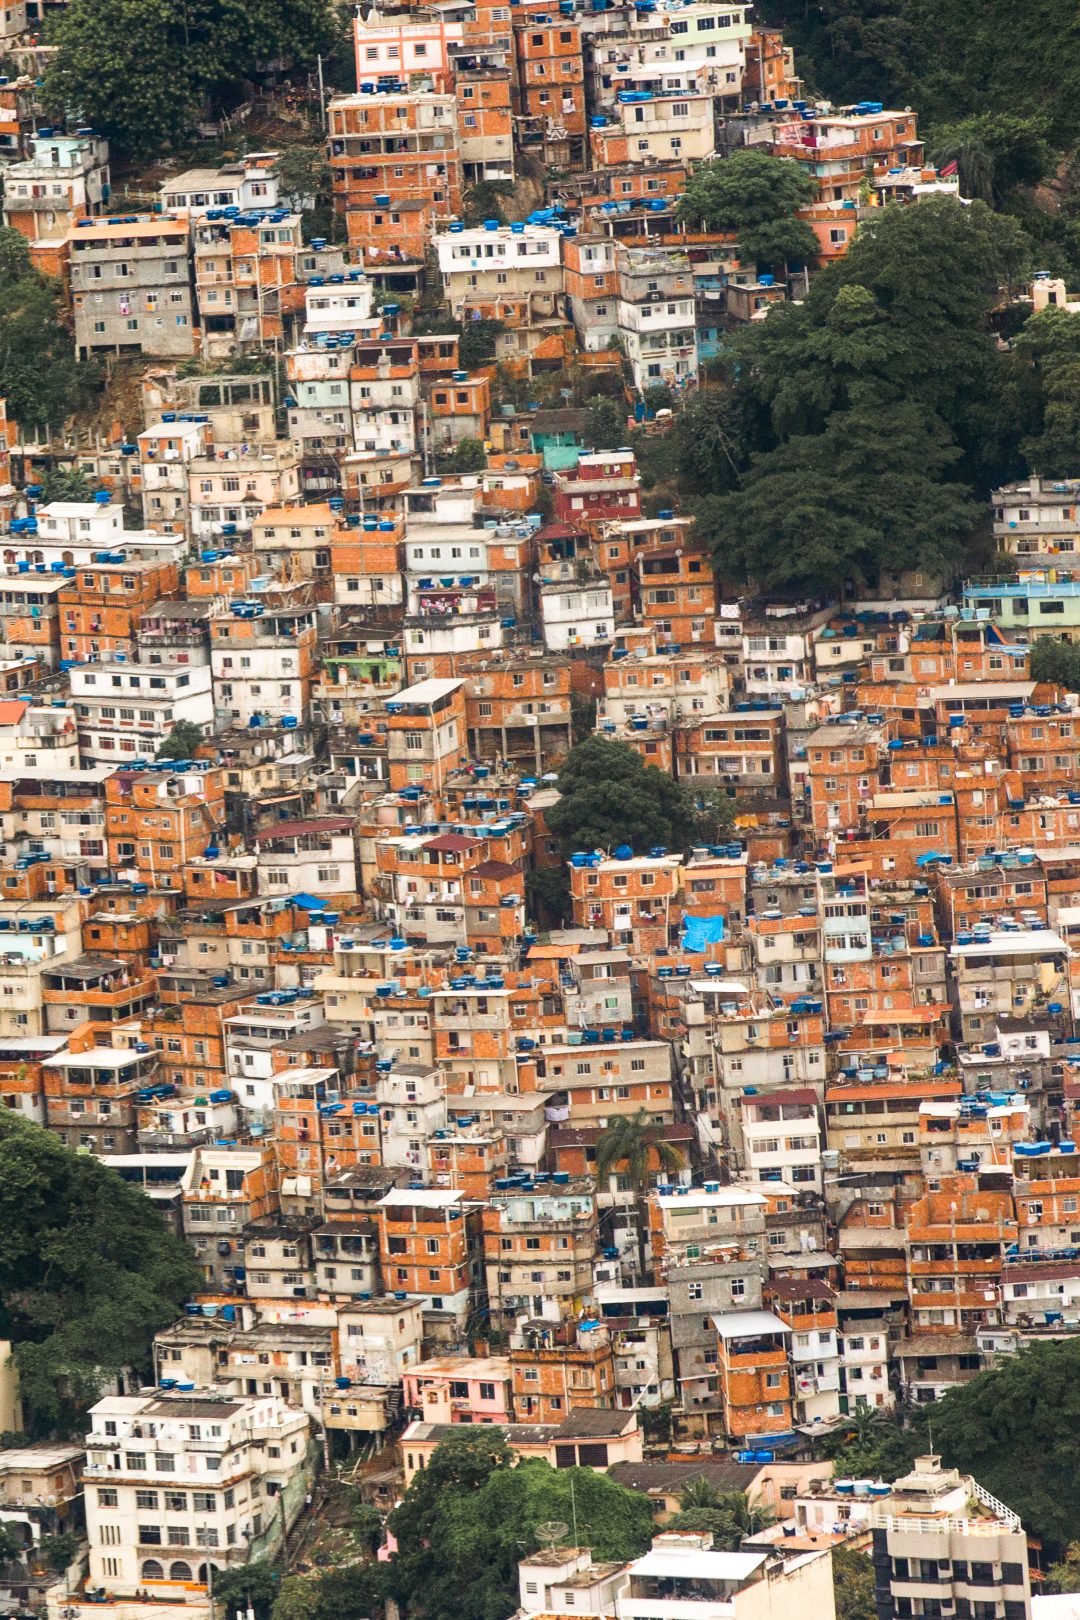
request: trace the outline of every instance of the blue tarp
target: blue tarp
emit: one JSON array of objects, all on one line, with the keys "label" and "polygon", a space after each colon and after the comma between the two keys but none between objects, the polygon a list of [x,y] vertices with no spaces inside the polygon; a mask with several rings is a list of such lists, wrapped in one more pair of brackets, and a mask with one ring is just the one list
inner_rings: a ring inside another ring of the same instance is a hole
[{"label": "blue tarp", "polygon": [[706,916],[697,916],[684,912],[683,919],[684,930],[680,946],[684,951],[697,952],[704,952],[709,945],[722,942],[725,936],[725,919],[722,915]]},{"label": "blue tarp", "polygon": [[331,909],[326,899],[313,896],[306,893],[301,893],[290,898],[290,904],[310,912],[320,912]]}]

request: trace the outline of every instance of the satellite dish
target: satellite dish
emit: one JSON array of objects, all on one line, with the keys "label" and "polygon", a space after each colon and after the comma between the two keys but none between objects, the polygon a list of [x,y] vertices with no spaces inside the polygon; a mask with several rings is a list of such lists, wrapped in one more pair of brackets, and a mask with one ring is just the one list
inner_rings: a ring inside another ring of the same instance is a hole
[{"label": "satellite dish", "polygon": [[536,1532],[542,1544],[545,1544],[547,1550],[551,1550],[566,1537],[569,1527],[564,1523],[557,1521],[545,1521],[537,1525]]}]

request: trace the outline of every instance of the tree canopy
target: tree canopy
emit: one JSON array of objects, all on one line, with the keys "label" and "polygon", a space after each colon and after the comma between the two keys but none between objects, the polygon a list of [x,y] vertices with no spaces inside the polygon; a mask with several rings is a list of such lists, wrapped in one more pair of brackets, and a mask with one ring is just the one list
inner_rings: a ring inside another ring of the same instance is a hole
[{"label": "tree canopy", "polygon": [[1047,121],[1045,116],[1022,117],[1009,112],[983,112],[934,129],[928,155],[939,167],[955,160],[963,196],[1003,205],[1018,187],[1037,185],[1052,168],[1053,156],[1046,138]]},{"label": "tree canopy", "polygon": [[416,1620],[505,1620],[518,1606],[517,1562],[541,1546],[540,1525],[553,1522],[576,1526],[576,1545],[590,1547],[598,1559],[624,1560],[640,1555],[649,1545],[653,1528],[651,1504],[643,1495],[623,1489],[605,1475],[581,1468],[555,1470],[542,1460],[526,1460],[513,1467],[513,1455],[498,1428],[469,1429],[440,1443],[387,1522],[399,1549],[382,1569],[386,1591]]},{"label": "tree canopy", "polygon": [[565,851],[613,848],[626,843],[638,853],[654,846],[685,848],[693,832],[693,809],[685,792],[668,774],[642,762],[641,756],[629,745],[593,735],[576,745],[567,757],[557,781],[561,799],[546,813],[547,826],[560,840]]},{"label": "tree canopy", "polygon": [[0,396],[6,400],[8,416],[28,430],[49,425],[57,428],[77,410],[91,405],[100,384],[96,366],[77,363],[71,339],[59,316],[59,285],[42,275],[32,266],[27,240],[15,229],[1,228],[0,233]]},{"label": "tree canopy", "polygon": [[1071,1438],[1080,1413],[1080,1340],[1068,1340],[1031,1346],[965,1384],[952,1389],[933,1409],[933,1439],[947,1462],[962,1469],[1021,1516],[1024,1526],[1042,1540],[1052,1552],[1063,1552],[1070,1542],[1080,1538],[1080,1462]]},{"label": "tree canopy", "polygon": [[910,1470],[916,1457],[932,1451],[941,1453],[945,1464],[968,1474],[1017,1513],[1028,1531],[1042,1540],[1050,1557],[1064,1558],[1070,1543],[1080,1541],[1080,1461],[1071,1442],[1074,1420],[1080,1418],[1080,1339],[1034,1344],[949,1391],[930,1408],[920,1407],[909,1413],[869,1410],[855,1414],[849,1426],[837,1431],[824,1446],[839,1475],[891,1481]]},{"label": "tree canopy", "polygon": [[930,420],[914,405],[896,405],[883,410],[837,412],[819,434],[796,436],[773,451],[754,458],[741,488],[702,503],[699,513],[702,534],[711,541],[722,572],[754,577],[765,586],[841,586],[848,580],[877,579],[882,569],[920,568],[947,572],[962,556],[963,542],[979,522],[983,510],[970,491],[949,479],[962,454],[941,423]]},{"label": "tree canopy", "polygon": [[153,1334],[173,1320],[180,1306],[200,1280],[189,1248],[167,1230],[147,1197],[95,1158],[70,1152],[51,1133],[3,1109],[0,1123],[0,1339],[11,1339],[28,1426],[39,1433],[66,1427],[98,1396],[101,1379],[128,1367],[145,1368]]},{"label": "tree canopy", "polygon": [[1033,472],[1048,478],[1073,478],[1080,464],[1080,315],[1058,307],[1048,307],[1031,316],[1015,340],[1015,353],[1022,366],[1029,366],[1039,386],[1035,394],[1036,412],[1030,431],[1021,448]]},{"label": "tree canopy", "polygon": [[134,157],[175,145],[191,130],[205,106],[228,106],[240,100],[256,63],[290,60],[305,68],[333,47],[338,30],[330,0],[188,0],[177,8],[162,0],[72,0],[57,21],[54,40],[59,52],[46,73],[44,98],[55,115],[71,110],[111,139],[118,150]]},{"label": "tree canopy", "polygon": [[257,1560],[241,1565],[235,1565],[214,1573],[214,1600],[226,1618],[239,1612],[244,1615],[250,1606],[256,1620],[270,1620],[271,1611],[280,1590],[280,1569],[269,1561]]},{"label": "tree canopy", "polygon": [[667,1522],[666,1528],[696,1532],[709,1532],[715,1550],[738,1551],[746,1537],[764,1530],[774,1522],[776,1515],[766,1503],[751,1503],[745,1491],[719,1491],[702,1476],[688,1482],[680,1496],[680,1511]]},{"label": "tree canopy", "polygon": [[179,720],[174,723],[172,730],[159,746],[156,757],[163,760],[190,760],[204,739],[203,728],[196,723],[186,720]]},{"label": "tree canopy", "polygon": [[817,258],[817,238],[808,223],[795,217],[795,210],[817,198],[816,184],[800,163],[754,148],[744,148],[727,157],[706,161],[691,174],[676,208],[676,217],[692,228],[699,226],[736,235],[742,261],[754,261],[763,269],[783,270],[787,264],[809,265]]},{"label": "tree canopy", "polygon": [[344,1617],[365,1617],[369,1620],[377,1620],[382,1611],[383,1573],[379,1566],[365,1562],[337,1566],[309,1575],[283,1576],[272,1609],[272,1620],[340,1620]]},{"label": "tree canopy", "polygon": [[1029,656],[1029,674],[1033,680],[1060,685],[1070,692],[1080,691],[1080,645],[1055,638],[1049,635],[1041,635],[1033,642]]},{"label": "tree canopy", "polygon": [[810,8],[798,0],[764,0],[763,20],[783,28],[786,42],[794,47],[800,70],[817,91],[845,105],[870,96],[894,107],[914,106],[928,126],[954,121],[993,107],[1008,107],[1020,116],[1047,115],[1049,138],[1064,146],[1080,134],[1080,75],[1075,56],[1076,14],[1068,0],[1040,0],[1030,26],[1018,30],[1009,0],[860,0],[829,0]]},{"label": "tree canopy", "polygon": [[842,1545],[832,1548],[832,1566],[836,1620],[876,1620],[877,1613],[873,1564],[868,1553],[858,1548]]},{"label": "tree canopy", "polygon": [[911,208],[885,208],[866,223],[845,258],[816,275],[803,302],[782,304],[730,341],[716,380],[676,421],[669,444],[646,456],[646,474],[658,483],[685,475],[704,537],[712,543],[720,572],[770,588],[835,588],[848,580],[874,581],[882,567],[950,569],[983,527],[988,489],[1024,471],[1020,445],[1028,425],[1037,420],[1033,366],[1001,350],[990,315],[1025,263],[1026,238],[1016,223],[978,202],[962,209],[946,198]]},{"label": "tree canopy", "polygon": [[601,1185],[622,1166],[626,1166],[626,1174],[636,1194],[643,1199],[648,1190],[651,1170],[655,1169],[672,1174],[685,1165],[683,1152],[666,1140],[664,1125],[642,1108],[634,1115],[616,1115],[601,1132],[596,1143],[595,1175]]}]

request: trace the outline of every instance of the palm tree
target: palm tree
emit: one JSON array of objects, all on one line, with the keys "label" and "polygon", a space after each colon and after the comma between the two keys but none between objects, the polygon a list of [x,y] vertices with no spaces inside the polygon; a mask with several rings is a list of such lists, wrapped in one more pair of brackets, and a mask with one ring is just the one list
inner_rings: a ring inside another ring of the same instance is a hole
[{"label": "palm tree", "polygon": [[646,1225],[645,1205],[648,1193],[653,1158],[661,1172],[672,1173],[683,1167],[685,1161],[682,1152],[665,1139],[663,1126],[642,1109],[632,1116],[619,1116],[611,1120],[597,1139],[595,1173],[598,1185],[603,1186],[619,1168],[625,1166],[625,1172],[638,1207],[638,1229],[641,1272],[645,1275]]},{"label": "palm tree", "polygon": [[766,1503],[751,1503],[747,1494],[740,1491],[723,1493],[721,1500],[721,1508],[736,1528],[741,1538],[759,1533],[775,1522],[776,1514]]},{"label": "palm tree", "polygon": [[722,1493],[701,1474],[689,1480],[681,1492],[679,1498],[680,1508],[685,1511],[693,1509],[720,1510],[722,1503]]},{"label": "palm tree", "polygon": [[688,1481],[680,1496],[680,1512],[671,1522],[671,1528],[706,1530],[711,1533],[715,1550],[737,1551],[745,1538],[763,1531],[775,1521],[775,1514],[769,1506],[763,1503],[752,1504],[744,1491],[720,1491],[701,1475]]},{"label": "palm tree", "polygon": [[993,157],[983,142],[975,135],[958,127],[955,131],[939,140],[933,151],[933,160],[939,168],[952,162],[956,163],[961,192],[965,198],[990,202],[995,196]]}]

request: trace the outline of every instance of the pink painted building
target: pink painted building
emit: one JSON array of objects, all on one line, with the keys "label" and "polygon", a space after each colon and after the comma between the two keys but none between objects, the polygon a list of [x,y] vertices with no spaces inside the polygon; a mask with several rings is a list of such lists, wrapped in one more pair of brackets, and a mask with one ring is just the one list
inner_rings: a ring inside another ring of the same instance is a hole
[{"label": "pink painted building", "polygon": [[404,1373],[404,1405],[424,1422],[442,1424],[484,1423],[503,1424],[512,1420],[510,1363],[507,1357],[472,1358],[463,1356],[446,1356],[422,1362]]}]

